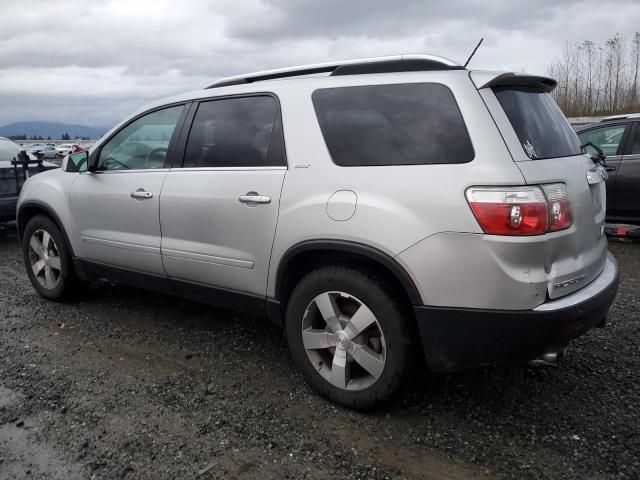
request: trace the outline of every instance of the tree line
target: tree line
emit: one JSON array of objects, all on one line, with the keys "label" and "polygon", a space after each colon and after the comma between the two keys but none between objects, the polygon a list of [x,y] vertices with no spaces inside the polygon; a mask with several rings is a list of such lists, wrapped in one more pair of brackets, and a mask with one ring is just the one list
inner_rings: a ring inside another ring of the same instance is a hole
[{"label": "tree line", "polygon": [[[9,136],[10,139],[16,141],[30,141],[34,140],[37,141],[41,141],[45,140],[42,136],[38,135],[32,135],[29,137],[23,133],[18,135],[13,135]],[[66,132],[61,135],[60,140],[71,140],[71,136]],[[90,137],[80,136],[75,136],[74,140],[90,140]],[[49,135],[46,140],[53,140]]]},{"label": "tree line", "polygon": [[600,45],[588,40],[573,44],[566,43],[560,57],[555,59],[549,67],[549,75],[558,81],[558,85],[552,94],[566,116],[594,116],[636,112],[640,111],[640,96],[638,81],[640,61],[640,32],[636,32],[629,40],[617,33]]}]

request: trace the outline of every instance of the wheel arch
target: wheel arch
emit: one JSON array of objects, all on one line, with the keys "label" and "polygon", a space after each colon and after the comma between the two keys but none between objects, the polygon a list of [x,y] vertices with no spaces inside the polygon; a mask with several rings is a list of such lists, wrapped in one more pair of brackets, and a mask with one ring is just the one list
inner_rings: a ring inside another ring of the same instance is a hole
[{"label": "wheel arch", "polygon": [[72,257],[76,257],[73,248],[63,224],[59,217],[51,207],[41,202],[32,200],[23,203],[19,207],[16,218],[17,222],[17,228],[19,240],[21,242],[26,225],[30,219],[38,215],[43,215],[49,217],[56,225],[60,229]]},{"label": "wheel arch", "polygon": [[282,324],[282,310],[291,292],[299,280],[307,273],[322,266],[333,264],[348,264],[360,266],[380,274],[403,298],[409,306],[423,304],[422,299],[415,284],[404,267],[386,253],[376,248],[366,244],[351,241],[324,239],[302,241],[289,248],[282,256],[277,269],[274,301],[268,307],[269,317],[276,323]]}]

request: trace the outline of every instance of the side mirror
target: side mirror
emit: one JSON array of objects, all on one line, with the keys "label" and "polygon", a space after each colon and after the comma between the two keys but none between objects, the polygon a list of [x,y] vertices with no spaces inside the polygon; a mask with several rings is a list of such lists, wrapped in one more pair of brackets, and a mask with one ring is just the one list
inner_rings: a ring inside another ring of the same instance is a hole
[{"label": "side mirror", "polygon": [[72,153],[64,158],[61,167],[63,171],[68,172],[83,172],[89,170],[89,151],[82,151],[80,152]]}]

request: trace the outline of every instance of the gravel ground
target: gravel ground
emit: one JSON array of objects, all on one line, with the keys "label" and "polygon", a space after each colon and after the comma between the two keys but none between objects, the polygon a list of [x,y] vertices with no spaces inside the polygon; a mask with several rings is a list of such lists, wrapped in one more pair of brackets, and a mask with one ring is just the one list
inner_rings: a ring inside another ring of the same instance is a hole
[{"label": "gravel ground", "polygon": [[560,368],[509,367],[480,369],[453,375],[419,375],[391,404],[367,415],[339,408],[315,395],[292,366],[281,331],[263,320],[126,287],[102,283],[94,285],[78,303],[62,304],[43,300],[34,293],[25,275],[12,224],[0,227],[0,478],[96,479],[331,478],[423,478],[452,480],[474,478],[640,478],[640,306],[640,244],[612,243],[622,271],[622,287],[605,329],[596,329],[574,343]]}]

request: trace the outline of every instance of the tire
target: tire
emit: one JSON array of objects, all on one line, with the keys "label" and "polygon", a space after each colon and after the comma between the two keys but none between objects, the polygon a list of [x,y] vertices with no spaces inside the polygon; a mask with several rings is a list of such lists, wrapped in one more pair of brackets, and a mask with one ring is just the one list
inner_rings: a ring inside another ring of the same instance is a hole
[{"label": "tire", "polygon": [[35,290],[42,296],[51,300],[59,300],[70,298],[81,286],[74,269],[69,248],[59,228],[48,216],[38,215],[29,220],[25,228],[22,241],[23,257],[28,276]]},{"label": "tire", "polygon": [[323,396],[346,407],[360,409],[369,409],[389,399],[399,388],[406,370],[411,363],[412,350],[409,344],[406,310],[390,292],[381,279],[370,273],[346,266],[328,266],[309,273],[300,281],[291,294],[286,309],[285,325],[288,344],[294,362],[310,385]]}]

